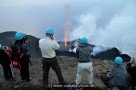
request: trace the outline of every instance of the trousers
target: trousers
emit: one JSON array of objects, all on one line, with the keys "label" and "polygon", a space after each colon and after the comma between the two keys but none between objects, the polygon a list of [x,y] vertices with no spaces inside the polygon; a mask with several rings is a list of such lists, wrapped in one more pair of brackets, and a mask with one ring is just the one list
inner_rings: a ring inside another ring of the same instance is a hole
[{"label": "trousers", "polygon": [[93,82],[93,71],[92,62],[88,62],[86,63],[78,63],[77,70],[76,81],[76,83],[78,86],[81,82],[82,73],[85,69],[87,71],[88,81],[91,86]]}]

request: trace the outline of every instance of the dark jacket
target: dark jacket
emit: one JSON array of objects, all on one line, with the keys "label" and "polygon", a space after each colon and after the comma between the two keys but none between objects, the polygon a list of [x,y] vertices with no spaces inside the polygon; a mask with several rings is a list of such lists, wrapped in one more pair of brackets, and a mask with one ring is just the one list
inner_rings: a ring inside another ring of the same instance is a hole
[{"label": "dark jacket", "polygon": [[25,43],[15,42],[14,43],[11,47],[13,51],[15,49],[19,46],[20,46],[21,51],[27,54],[28,50],[28,48],[26,44]]},{"label": "dark jacket", "polygon": [[134,86],[136,86],[136,66],[132,66],[130,62],[128,65],[127,63],[126,69],[127,67],[127,72],[130,74],[131,78],[131,84]]},{"label": "dark jacket", "polygon": [[22,58],[23,59],[25,60],[29,58],[30,56],[28,53],[28,48],[26,44],[25,43],[15,42],[14,43],[11,47],[13,54],[16,54],[14,55],[18,57],[19,56],[17,52],[15,51],[18,51],[17,48],[20,48],[20,51],[24,54]]},{"label": "dark jacket", "polygon": [[76,52],[77,56],[77,58],[79,61],[79,63],[88,62],[92,61],[91,60],[91,54],[93,51],[93,50],[89,44],[83,45],[84,44],[80,44],[77,48]]},{"label": "dark jacket", "polygon": [[6,52],[2,49],[0,49],[0,64],[5,65],[6,64],[10,64],[11,63],[9,58]]},{"label": "dark jacket", "polygon": [[110,80],[109,85],[111,87],[127,87],[128,83],[128,77],[126,69],[121,65],[118,65],[116,63],[108,74],[107,76],[108,76]]}]

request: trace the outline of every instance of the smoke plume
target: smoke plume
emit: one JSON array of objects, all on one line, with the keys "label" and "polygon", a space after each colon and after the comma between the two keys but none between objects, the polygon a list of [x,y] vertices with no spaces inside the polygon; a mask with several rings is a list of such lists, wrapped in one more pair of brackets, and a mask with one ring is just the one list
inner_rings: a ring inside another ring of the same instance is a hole
[{"label": "smoke plume", "polygon": [[[85,36],[88,38],[90,43],[100,46],[109,47],[117,47],[123,53],[128,54],[132,56],[136,56],[136,43],[135,41],[136,37],[135,32],[136,34],[136,21],[135,23],[136,17],[136,2],[133,0],[129,0],[131,1],[123,2],[110,2],[117,5],[113,5],[109,4],[112,6],[107,5],[107,7],[104,2],[103,5],[102,5],[94,9],[97,10],[93,12],[91,11],[81,15],[77,18],[79,23],[77,27],[75,27],[70,36],[71,40],[76,39],[80,37]],[[105,6],[105,10],[100,8],[104,8]]]}]

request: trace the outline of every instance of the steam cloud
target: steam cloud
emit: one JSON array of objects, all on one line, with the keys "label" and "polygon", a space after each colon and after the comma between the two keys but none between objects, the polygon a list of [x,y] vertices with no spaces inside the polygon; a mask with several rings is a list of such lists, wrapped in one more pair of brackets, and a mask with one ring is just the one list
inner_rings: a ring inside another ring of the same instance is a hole
[{"label": "steam cloud", "polygon": [[[109,7],[101,10],[100,8],[102,7],[106,7],[105,3],[101,6],[98,8],[95,8],[96,11],[95,12],[89,12],[85,14],[80,15],[78,18],[79,25],[72,31],[70,36],[71,40],[76,39],[80,37],[85,36],[88,38],[90,43],[100,46],[109,47],[117,47],[120,51],[121,49],[122,53],[128,54],[132,56],[136,56],[136,40],[135,42],[136,36],[136,21],[135,23],[136,17],[136,2],[133,0],[131,0],[127,2],[110,2],[117,5],[113,6],[108,6]],[[99,12],[96,13],[96,12],[97,11]]]}]

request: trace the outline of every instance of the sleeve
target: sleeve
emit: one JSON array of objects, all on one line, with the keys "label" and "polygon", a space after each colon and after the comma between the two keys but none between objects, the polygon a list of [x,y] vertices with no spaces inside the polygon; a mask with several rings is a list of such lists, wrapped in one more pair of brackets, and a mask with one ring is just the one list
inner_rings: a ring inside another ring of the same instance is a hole
[{"label": "sleeve", "polygon": [[90,53],[94,52],[93,51],[93,48],[91,46],[90,48]]},{"label": "sleeve", "polygon": [[79,49],[77,47],[76,52],[76,56],[78,60],[79,58]]},{"label": "sleeve", "polygon": [[90,49],[89,47],[90,51],[91,54],[93,51],[93,47],[92,49],[91,45],[89,45]]},{"label": "sleeve", "polygon": [[53,41],[53,47],[55,50],[59,50],[60,49],[60,45],[55,41]]},{"label": "sleeve", "polygon": [[41,45],[41,40],[40,38],[38,45],[40,49],[41,49],[40,43]]},{"label": "sleeve", "polygon": [[112,78],[115,74],[115,68],[112,68],[108,74],[107,75],[108,78]]},{"label": "sleeve", "polygon": [[40,49],[41,47],[41,43],[45,40],[41,39],[40,39],[38,44],[39,46]]}]

